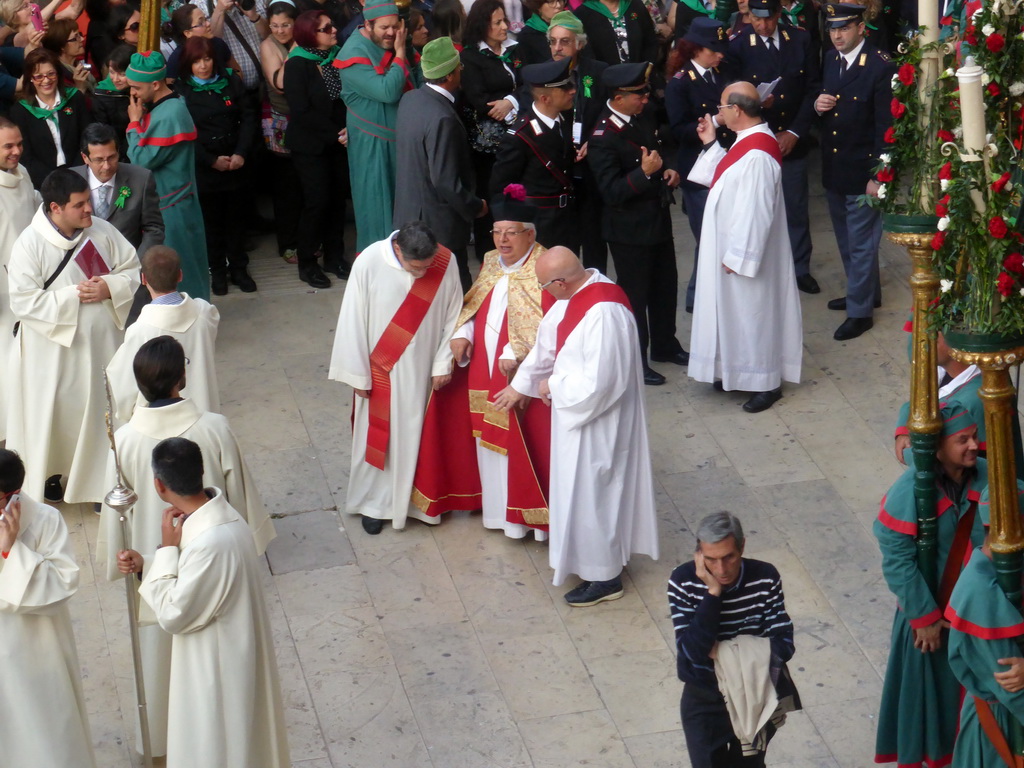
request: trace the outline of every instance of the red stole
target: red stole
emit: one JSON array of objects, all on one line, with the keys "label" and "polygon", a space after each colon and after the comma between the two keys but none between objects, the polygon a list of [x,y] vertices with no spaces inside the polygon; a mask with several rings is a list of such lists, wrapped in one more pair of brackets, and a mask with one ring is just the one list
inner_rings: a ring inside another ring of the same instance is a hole
[{"label": "red stole", "polygon": [[365,461],[383,471],[390,433],[390,372],[412,340],[430,307],[442,281],[452,253],[444,247],[438,247],[433,263],[424,276],[415,280],[407,296],[382,334],[370,355],[371,375],[372,384],[369,399],[369,417]]},{"label": "red stole", "polygon": [[357,65],[365,65],[371,67],[379,75],[384,75],[392,63],[397,64],[405,72],[405,82],[403,86],[403,93],[414,89],[410,74],[408,67],[404,61],[395,59],[395,55],[393,51],[385,51],[379,63],[375,65],[368,57],[354,57],[344,60],[336,59],[331,63],[335,68],[342,69]]},{"label": "red stole", "polygon": [[729,149],[724,158],[720,161],[715,170],[711,186],[713,188],[722,174],[743,157],[748,151],[759,150],[767,153],[781,165],[782,157],[777,139],[773,136],[760,132],[755,132],[738,141]]},{"label": "red stole", "polygon": [[632,312],[631,306],[625,292],[615,283],[596,282],[588,285],[576,292],[568,301],[568,306],[564,316],[557,327],[555,353],[556,357],[561,350],[566,340],[582,320],[588,311],[598,303],[607,302],[619,303]]}]

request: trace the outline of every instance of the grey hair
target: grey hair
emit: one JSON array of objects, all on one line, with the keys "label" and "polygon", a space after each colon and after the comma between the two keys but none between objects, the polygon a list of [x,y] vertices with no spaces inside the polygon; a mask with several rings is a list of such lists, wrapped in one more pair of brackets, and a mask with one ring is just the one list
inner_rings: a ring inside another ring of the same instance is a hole
[{"label": "grey hair", "polygon": [[535,223],[531,222],[521,222],[524,229],[527,230],[536,232],[536,227]]},{"label": "grey hair", "polygon": [[[588,40],[587,34],[584,32],[574,32],[575,40],[579,49],[583,49],[586,45]],[[547,39],[549,45],[553,42],[549,36]]]},{"label": "grey hair", "polygon": [[744,114],[750,117],[759,117],[761,114],[761,100],[757,97],[752,97],[739,92],[732,92],[727,99],[728,104],[737,106]]},{"label": "grey hair", "polygon": [[732,536],[740,549],[744,546],[745,538],[742,525],[738,517],[727,511],[720,511],[708,515],[702,519],[698,527],[696,536],[698,548],[702,542],[711,544],[720,542]]}]

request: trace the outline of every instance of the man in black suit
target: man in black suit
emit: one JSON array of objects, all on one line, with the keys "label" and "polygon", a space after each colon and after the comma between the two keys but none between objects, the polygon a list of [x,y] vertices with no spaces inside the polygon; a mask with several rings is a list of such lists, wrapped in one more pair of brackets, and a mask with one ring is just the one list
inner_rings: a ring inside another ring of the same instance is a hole
[{"label": "man in black suit", "polygon": [[402,168],[402,181],[396,187],[393,215],[394,228],[398,229],[410,221],[421,220],[427,224],[439,243],[449,248],[456,257],[464,292],[472,285],[468,264],[467,248],[474,218],[486,214],[487,204],[473,193],[475,179],[466,131],[455,109],[456,94],[460,88],[462,67],[459,54],[450,38],[442,37],[428,43],[423,49],[420,64],[426,84],[422,87],[404,94],[399,104],[397,119],[397,167]]},{"label": "man in black suit", "polygon": [[896,69],[889,55],[865,40],[864,7],[857,5],[830,2],[826,7],[826,24],[835,49],[826,53],[821,94],[816,99],[814,108],[821,117],[822,154],[822,176],[831,218],[847,279],[847,295],[828,302],[829,309],[847,312],[847,318],[835,332],[834,339],[841,341],[857,338],[873,326],[873,308],[881,306],[878,250],[881,238],[881,216],[879,211],[861,202],[863,195],[877,196],[879,185],[875,177],[875,168],[885,145],[884,136],[891,123],[892,78]]},{"label": "man in black suit", "polygon": [[490,192],[492,200],[502,198],[505,187],[513,183],[523,184],[527,191],[527,201],[538,208],[536,219],[537,241],[548,248],[560,245],[578,253],[580,240],[576,194],[572,176],[577,154],[572,142],[572,126],[562,117],[562,113],[573,108],[576,87],[570,72],[571,59],[524,66],[521,71],[524,83],[531,87],[534,101],[502,139],[491,175]]},{"label": "man in black suit", "polygon": [[612,95],[589,141],[588,159],[604,201],[603,233],[610,246],[618,282],[629,298],[637,323],[646,385],[661,385],[666,377],[648,367],[647,348],[650,344],[650,360],[687,366],[690,357],[675,336],[678,278],[669,205],[673,189],[681,182],[677,171],[665,168],[653,110],[644,110],[649,100],[651,63],[613,65],[604,71],[604,84]]},{"label": "man in black suit", "polygon": [[751,29],[730,41],[727,67],[736,78],[759,86],[780,79],[766,107],[762,106],[762,116],[777,138],[783,158],[782,169],[782,185],[787,217],[787,227],[792,247],[798,288],[805,293],[818,294],[821,288],[810,272],[811,244],[808,205],[808,156],[810,148],[809,133],[814,116],[814,101],[821,89],[814,48],[806,30],[778,24],[782,13],[780,0],[750,0],[749,9],[752,16]]},{"label": "man in black suit", "polygon": [[[131,243],[140,258],[151,246],[164,244],[164,224],[154,179],[150,171],[140,166],[120,162],[116,138],[112,128],[104,123],[92,123],[84,129],[81,145],[81,155],[85,164],[72,169],[88,181],[94,217],[108,221]],[[129,324],[135,321],[142,307],[150,301],[148,292],[143,285],[138,291],[128,319]]]}]

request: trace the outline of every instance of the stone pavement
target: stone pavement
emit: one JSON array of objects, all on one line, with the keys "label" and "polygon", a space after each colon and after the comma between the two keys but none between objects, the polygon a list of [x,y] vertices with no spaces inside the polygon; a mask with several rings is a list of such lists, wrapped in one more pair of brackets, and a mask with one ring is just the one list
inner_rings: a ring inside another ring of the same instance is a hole
[{"label": "stone pavement", "polygon": [[[906,334],[901,330],[909,304],[909,258],[893,245],[883,244],[884,303],[871,333],[843,344],[831,337],[843,317],[824,306],[843,291],[843,276],[822,197],[812,197],[815,244],[814,272],[824,288],[820,296],[804,296],[804,380],[767,412],[751,416],[740,409],[744,394],[723,394],[687,379],[683,370],[661,364],[669,384],[646,390],[660,522],[661,561],[637,556],[626,571],[624,599],[585,609],[569,609],[551,583],[545,544],[514,541],[482,528],[479,515],[453,514],[433,528],[411,520],[406,530],[367,536],[355,518],[342,517],[348,476],[351,392],[326,378],[342,287],[312,292],[265,246],[252,257],[260,293],[218,298],[222,319],[217,358],[224,405],[279,532],[267,555],[266,585],[287,711],[293,765],[305,768],[568,768],[687,768],[680,723],[672,635],[665,595],[666,579],[675,565],[693,555],[693,526],[707,512],[726,508],[740,515],[749,535],[747,554],[776,563],[782,574],[798,647],[791,666],[806,706],[780,731],[769,752],[769,765],[790,768],[860,767],[872,765],[875,720],[894,604],[880,574],[879,555],[870,530],[880,497],[902,469],[892,455],[892,422],[908,388]],[[100,768],[140,765],[134,754],[134,691],[122,582],[106,583],[92,560],[98,519],[85,507],[64,507],[82,568],[82,588],[71,604]],[[693,243],[683,218],[676,212],[681,285],[689,274]],[[680,311],[680,337],[689,348],[689,316]]]}]

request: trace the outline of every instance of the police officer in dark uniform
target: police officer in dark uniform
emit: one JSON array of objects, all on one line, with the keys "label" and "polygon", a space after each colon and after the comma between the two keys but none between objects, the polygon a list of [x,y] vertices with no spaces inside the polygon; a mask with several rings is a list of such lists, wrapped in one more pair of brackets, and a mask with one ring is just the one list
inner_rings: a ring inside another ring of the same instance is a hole
[{"label": "police officer in dark uniform", "polygon": [[776,135],[783,156],[782,183],[788,230],[792,248],[798,288],[804,292],[816,295],[821,289],[810,272],[812,246],[810,233],[808,203],[808,156],[810,149],[809,133],[815,116],[813,104],[821,89],[814,47],[805,30],[778,24],[782,13],[780,0],[750,0],[751,29],[731,40],[727,62],[730,71],[740,80],[748,81],[757,87],[780,79],[771,96],[770,106],[761,108],[766,123]]},{"label": "police officer in dark uniform", "polygon": [[534,101],[502,139],[491,175],[490,190],[492,199],[500,200],[506,185],[514,183],[522,184],[527,190],[527,201],[538,209],[535,221],[538,242],[548,248],[561,245],[577,253],[579,248],[579,230],[575,192],[572,176],[577,154],[572,142],[572,126],[562,117],[562,113],[572,108],[576,87],[570,72],[571,59],[527,65],[521,71],[524,83],[530,87]]},{"label": "police officer in dark uniform", "polygon": [[680,182],[678,171],[665,168],[653,110],[644,110],[649,100],[651,63],[611,65],[604,73],[604,82],[611,96],[589,142],[588,160],[605,203],[605,210],[602,226],[612,254],[618,282],[629,298],[637,323],[646,384],[656,385],[665,383],[665,377],[648,366],[648,343],[651,361],[688,365],[689,356],[676,337],[677,271],[669,206],[673,190]]},{"label": "police officer in dark uniform", "polygon": [[896,70],[889,55],[866,40],[862,6],[840,3],[826,4],[826,23],[834,49],[825,54],[822,90],[813,107],[821,117],[823,183],[832,222],[847,278],[847,295],[828,302],[829,309],[847,312],[847,318],[835,332],[834,338],[841,341],[856,338],[873,326],[873,309],[881,305],[878,252],[881,236],[881,216],[879,211],[858,201],[863,194],[875,196],[879,187],[874,170],[884,149],[884,135],[891,122],[892,79]]}]

